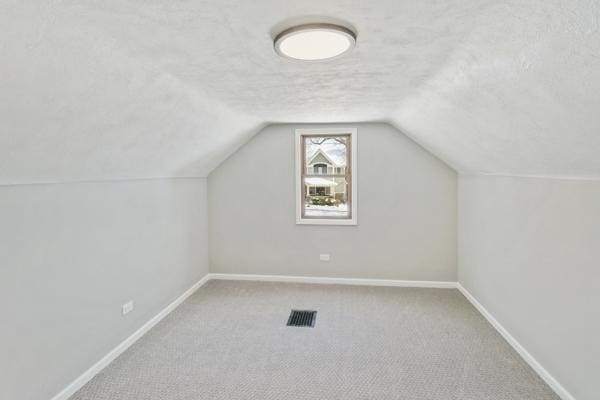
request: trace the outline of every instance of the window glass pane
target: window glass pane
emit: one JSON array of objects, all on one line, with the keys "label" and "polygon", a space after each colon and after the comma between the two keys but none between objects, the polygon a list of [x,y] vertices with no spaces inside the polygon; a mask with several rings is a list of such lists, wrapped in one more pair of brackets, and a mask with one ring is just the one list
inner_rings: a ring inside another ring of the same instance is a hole
[{"label": "window glass pane", "polygon": [[[306,184],[304,188],[308,188],[305,203],[305,211],[304,215],[307,217],[322,217],[345,218],[349,217],[348,185],[344,177],[319,178],[305,177]],[[325,182],[315,182],[314,179],[324,180],[328,181],[330,186],[322,186]],[[321,186],[314,186],[316,184]]]},{"label": "window glass pane", "polygon": [[349,187],[346,177],[334,176],[335,173],[345,172],[345,168],[348,163],[348,150],[349,136],[305,136],[304,157],[306,176],[304,180],[304,217],[336,218],[349,218],[349,211],[350,207],[348,193]]},{"label": "window glass pane", "polygon": [[335,137],[329,136],[305,136],[305,166],[307,174],[316,174],[320,173],[323,174],[330,173],[336,168],[344,168],[347,164],[347,147],[349,136],[343,136]]}]

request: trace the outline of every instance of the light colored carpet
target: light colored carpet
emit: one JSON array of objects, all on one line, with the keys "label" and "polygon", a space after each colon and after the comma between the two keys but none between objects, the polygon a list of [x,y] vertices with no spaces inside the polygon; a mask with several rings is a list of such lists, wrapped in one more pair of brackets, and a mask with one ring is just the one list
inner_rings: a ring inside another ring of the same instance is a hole
[{"label": "light colored carpet", "polygon": [[[445,289],[396,288],[252,282],[210,281],[71,398],[75,400],[188,400],[215,399],[220,400],[323,399],[484,400],[559,399],[554,393],[512,349],[457,290]],[[291,309],[318,310],[315,328],[285,327]]]}]

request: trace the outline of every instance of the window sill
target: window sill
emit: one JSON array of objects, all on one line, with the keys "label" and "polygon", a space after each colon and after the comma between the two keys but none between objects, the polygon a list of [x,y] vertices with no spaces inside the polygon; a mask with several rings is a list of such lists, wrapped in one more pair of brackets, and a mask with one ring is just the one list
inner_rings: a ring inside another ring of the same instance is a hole
[{"label": "window sill", "polygon": [[301,218],[296,220],[296,225],[322,225],[343,226],[356,226],[357,224],[356,219],[303,219]]}]

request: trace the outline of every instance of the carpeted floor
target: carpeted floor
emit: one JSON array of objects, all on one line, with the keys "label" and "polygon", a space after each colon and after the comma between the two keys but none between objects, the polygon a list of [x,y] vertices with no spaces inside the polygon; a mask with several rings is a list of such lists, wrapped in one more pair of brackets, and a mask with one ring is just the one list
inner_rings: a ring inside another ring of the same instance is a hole
[{"label": "carpeted floor", "polygon": [[[242,400],[308,399],[315,400],[365,400],[369,399],[436,400],[493,400],[559,399],[552,391],[512,349],[457,290],[372,287],[252,282],[211,281],[202,288],[72,397],[71,400]],[[285,327],[291,309],[318,310],[315,328]]]}]

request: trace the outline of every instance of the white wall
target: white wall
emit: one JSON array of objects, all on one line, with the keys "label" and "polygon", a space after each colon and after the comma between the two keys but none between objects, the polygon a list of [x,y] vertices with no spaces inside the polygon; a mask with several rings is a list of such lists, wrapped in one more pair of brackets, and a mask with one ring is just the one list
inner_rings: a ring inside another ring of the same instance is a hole
[{"label": "white wall", "polygon": [[[323,127],[336,125],[273,125],[265,129],[209,175],[209,219],[211,272],[222,273],[267,274],[359,278],[456,281],[456,173],[388,124],[343,124],[358,127],[358,226],[308,226],[295,224],[294,129],[298,127]],[[328,263],[319,261],[319,253],[330,253],[332,258]]]},{"label": "white wall", "polygon": [[[0,186],[0,316],[0,399],[38,400],[51,398],[133,332],[207,273],[208,269],[207,246],[206,179],[187,179],[34,185]],[[121,316],[121,305],[129,300],[135,301],[135,309],[125,317]]]},{"label": "white wall", "polygon": [[600,182],[567,180],[500,177],[461,177],[459,181],[459,280],[537,360],[552,375],[578,400],[596,400],[600,391],[600,297],[600,186]]}]

